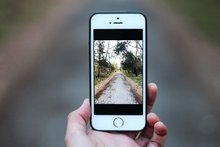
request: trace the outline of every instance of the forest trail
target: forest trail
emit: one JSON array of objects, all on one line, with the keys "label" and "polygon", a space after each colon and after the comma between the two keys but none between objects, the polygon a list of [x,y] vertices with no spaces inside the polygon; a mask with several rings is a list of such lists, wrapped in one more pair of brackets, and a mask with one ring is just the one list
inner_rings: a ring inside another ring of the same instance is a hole
[{"label": "forest trail", "polygon": [[126,79],[124,74],[120,71],[118,71],[112,79],[108,87],[107,87],[96,101],[96,104],[138,104],[138,103],[134,95],[131,91],[131,88]]}]

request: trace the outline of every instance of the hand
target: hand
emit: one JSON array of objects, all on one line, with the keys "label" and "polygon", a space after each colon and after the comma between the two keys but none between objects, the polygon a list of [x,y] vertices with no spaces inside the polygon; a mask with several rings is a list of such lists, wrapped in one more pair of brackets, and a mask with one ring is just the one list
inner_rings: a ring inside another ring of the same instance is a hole
[{"label": "hand", "polygon": [[[166,126],[160,121],[158,116],[154,113],[150,112],[155,101],[157,92],[157,87],[154,83],[148,85],[148,96],[149,94],[148,103],[148,110],[149,114],[147,116],[147,120],[148,124],[141,133],[135,132],[119,132],[113,133],[96,131],[89,129],[87,131],[86,126],[90,117],[90,106],[88,98],[83,102],[82,106],[69,114],[68,119],[67,129],[66,133],[65,140],[66,147],[116,147],[114,146],[121,147],[135,147],[139,146],[148,147],[163,147],[164,145],[168,130]],[[137,133],[138,135],[140,137],[137,137]]]}]

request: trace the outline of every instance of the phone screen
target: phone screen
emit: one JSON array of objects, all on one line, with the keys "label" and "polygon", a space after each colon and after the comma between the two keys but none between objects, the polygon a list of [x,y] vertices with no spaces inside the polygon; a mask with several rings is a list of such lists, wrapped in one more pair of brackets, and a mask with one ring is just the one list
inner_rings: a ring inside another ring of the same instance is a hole
[{"label": "phone screen", "polygon": [[143,50],[143,29],[93,29],[93,36],[94,40],[93,45],[93,56],[94,65],[93,63],[94,81],[94,115],[143,115]]}]

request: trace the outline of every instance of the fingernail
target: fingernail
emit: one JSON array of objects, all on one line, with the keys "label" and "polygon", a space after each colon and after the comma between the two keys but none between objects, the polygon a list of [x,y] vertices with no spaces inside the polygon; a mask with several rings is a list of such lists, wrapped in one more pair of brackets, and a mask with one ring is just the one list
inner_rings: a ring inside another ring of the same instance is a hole
[{"label": "fingernail", "polygon": [[156,84],[152,82],[153,83],[149,83],[149,86],[152,87],[157,87],[157,85]]}]

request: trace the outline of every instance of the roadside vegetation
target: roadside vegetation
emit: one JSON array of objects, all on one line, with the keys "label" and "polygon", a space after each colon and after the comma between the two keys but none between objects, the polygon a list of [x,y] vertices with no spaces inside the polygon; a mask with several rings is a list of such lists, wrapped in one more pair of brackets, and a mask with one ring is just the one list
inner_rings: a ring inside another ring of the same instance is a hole
[{"label": "roadside vegetation", "polygon": [[45,10],[47,10],[48,5],[50,1],[51,0],[18,0],[20,1],[12,0],[1,0],[0,3],[0,42],[6,34],[9,32],[11,28],[17,25],[22,22],[28,22],[33,20],[37,17],[43,14],[44,14]]},{"label": "roadside vegetation", "polygon": [[[125,41],[127,42],[123,42],[117,45],[115,51],[117,55],[121,53],[122,53],[123,59],[121,63],[121,69],[125,75],[131,79],[136,83],[141,86],[142,86],[142,50],[141,43],[139,41],[135,41],[135,46],[133,46],[130,43],[129,45],[129,41]],[[135,55],[132,51],[128,51],[126,48],[129,46],[131,46],[136,49],[134,49],[135,51]]]},{"label": "roadside vegetation", "polygon": [[142,86],[142,74],[140,74],[137,76],[134,74],[126,72],[128,71],[123,71],[124,74],[131,79],[140,86]]},{"label": "roadside vegetation", "polygon": [[168,0],[168,2],[174,10],[179,12],[186,16],[186,18],[206,35],[212,40],[213,40],[218,43],[220,42],[220,1],[216,0]]},{"label": "roadside vegetation", "polygon": [[99,84],[102,81],[109,77],[112,72],[114,72],[114,71],[117,67],[109,62],[108,60],[109,56],[109,52],[108,54],[109,49],[106,50],[108,51],[104,51],[105,47],[104,45],[104,41],[99,40],[95,42],[95,43],[96,48],[94,53],[95,54],[95,58],[94,62],[95,66],[95,85]]}]

